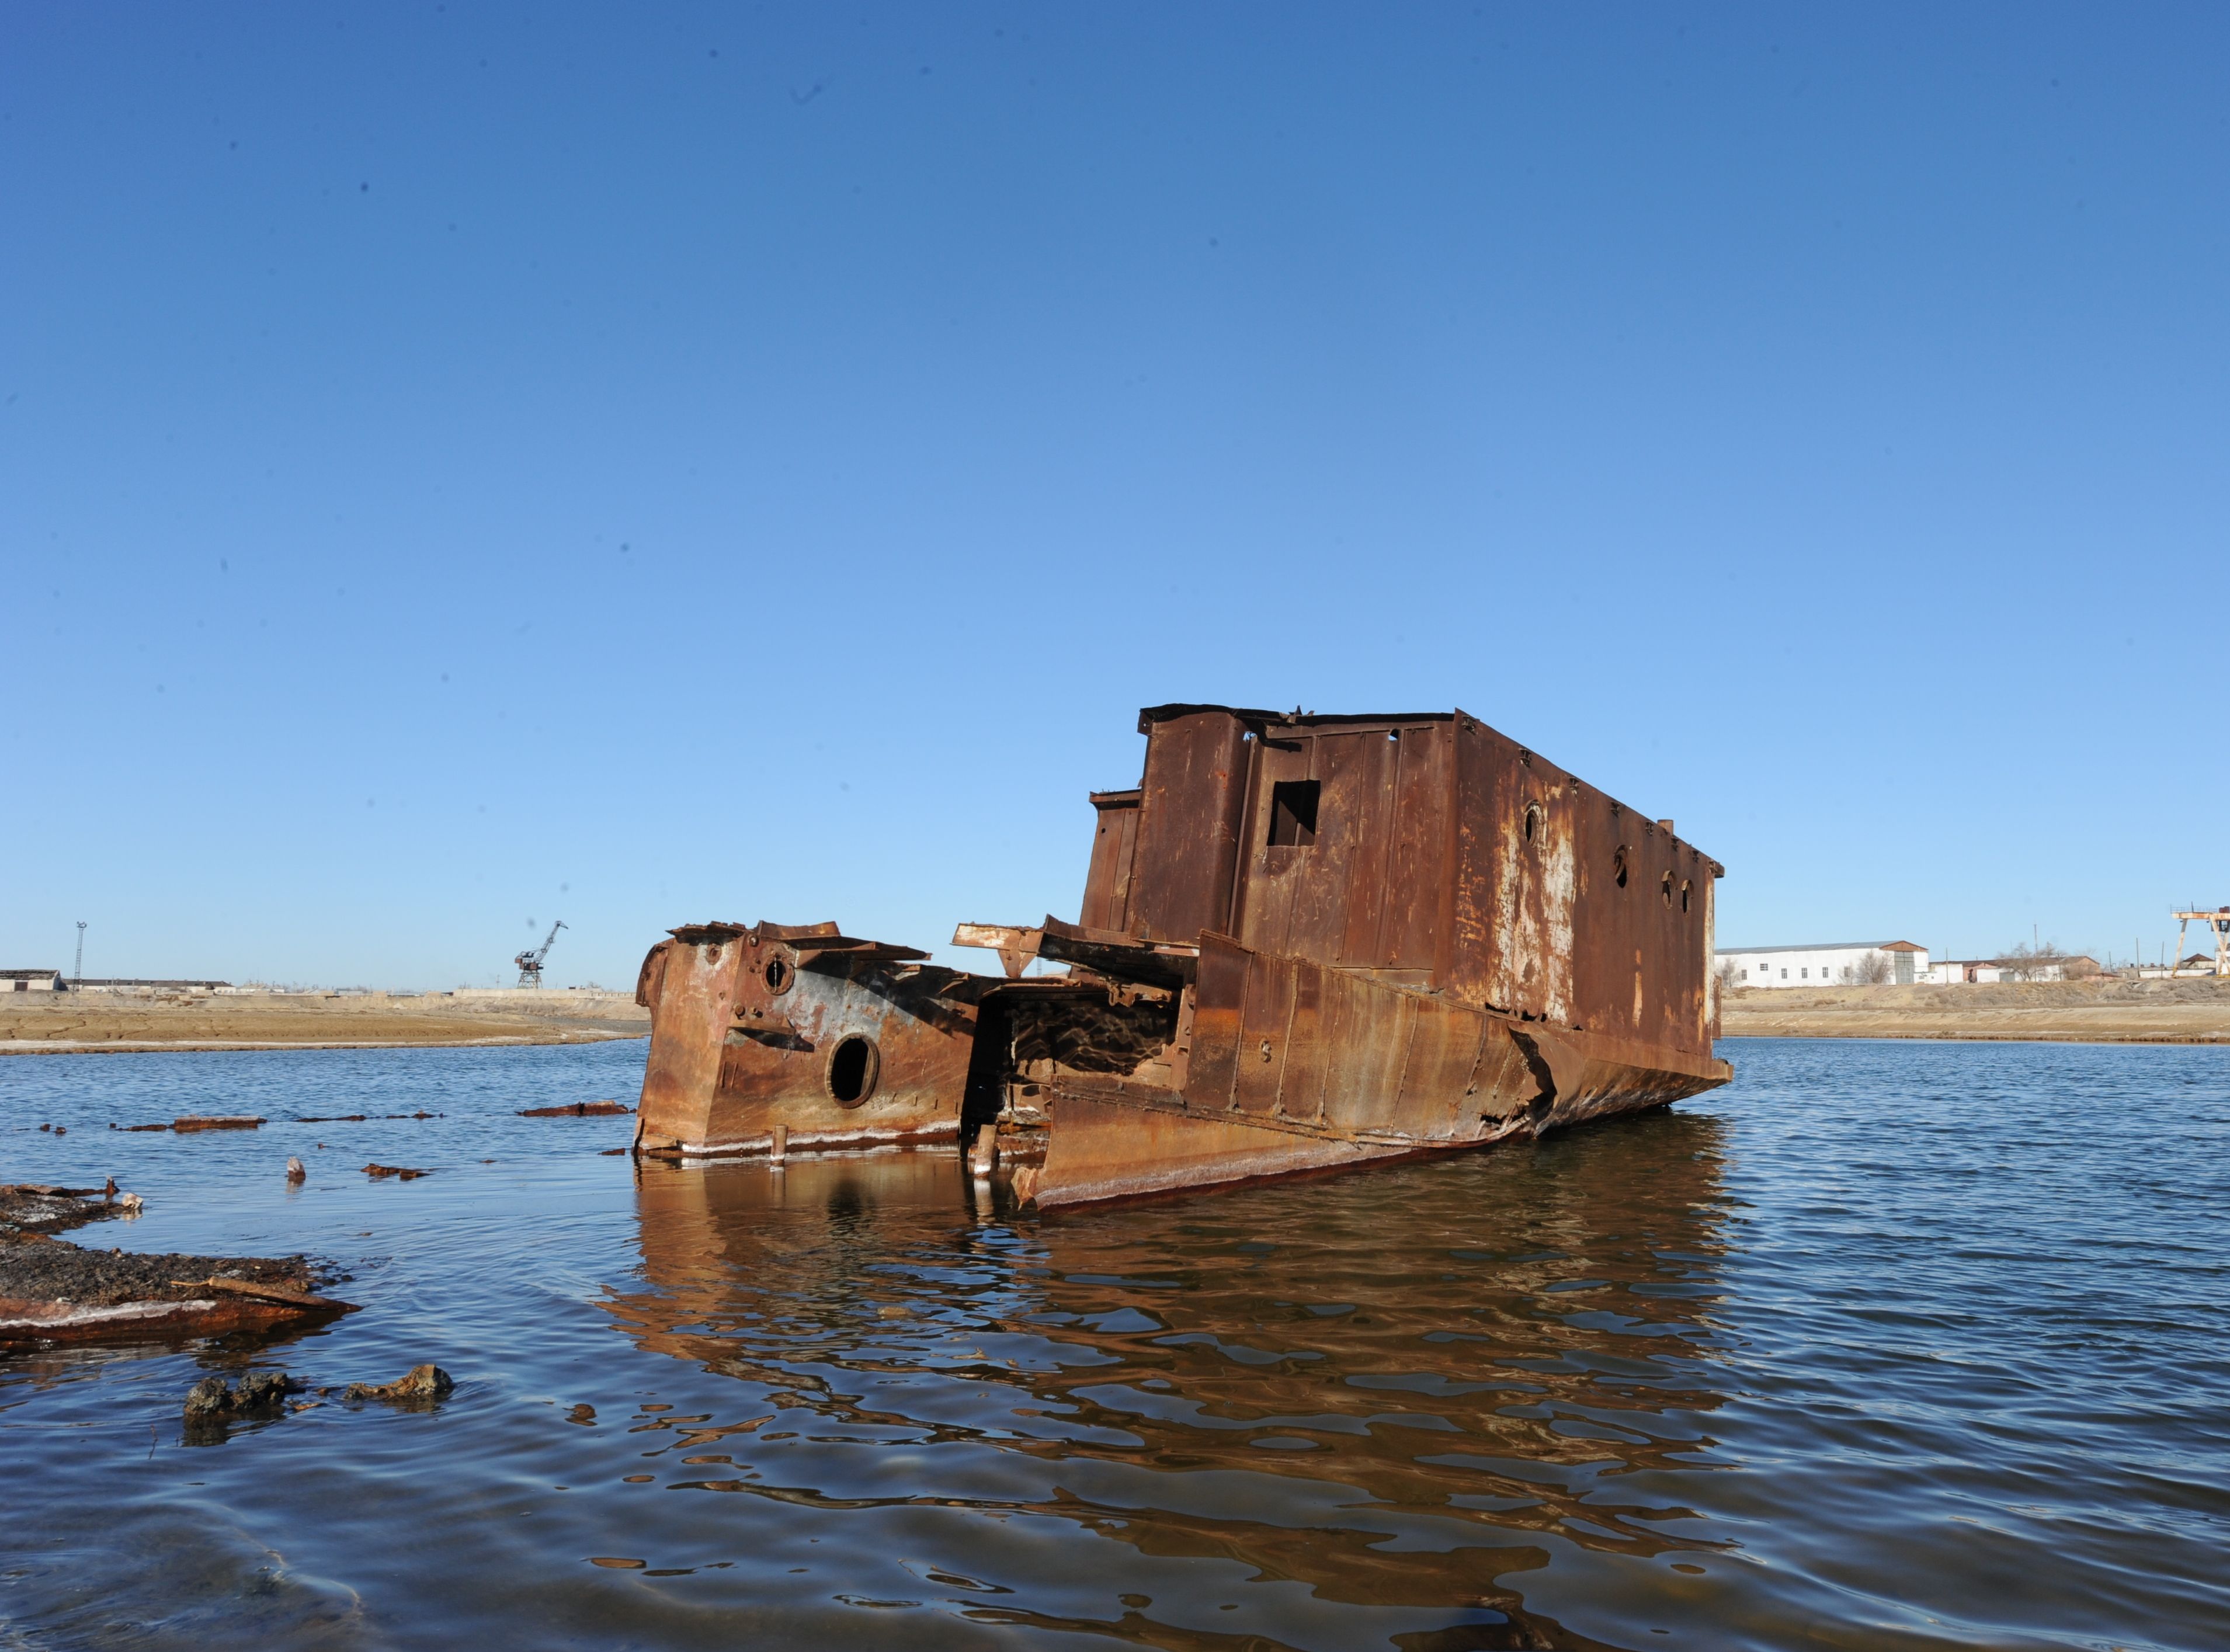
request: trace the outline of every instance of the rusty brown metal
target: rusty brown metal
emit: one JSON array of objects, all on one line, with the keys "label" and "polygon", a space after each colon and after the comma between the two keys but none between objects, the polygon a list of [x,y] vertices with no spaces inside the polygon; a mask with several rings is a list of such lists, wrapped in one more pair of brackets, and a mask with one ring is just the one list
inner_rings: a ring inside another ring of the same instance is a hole
[{"label": "rusty brown metal", "polygon": [[781,1127],[790,1151],[957,1138],[983,978],[925,964],[922,950],[844,936],[834,923],[804,926],[709,923],[680,927],[650,952],[639,980],[637,1000],[653,1012],[653,1036],[635,1141],[638,1149],[699,1154],[770,1153]]},{"label": "rusty brown metal", "polygon": [[[693,925],[652,951],[638,991],[655,1025],[638,1141],[689,1153],[764,1150],[777,1119],[802,1147],[995,1135],[989,1153],[1047,1208],[1467,1147],[1696,1095],[1731,1076],[1711,1052],[1718,1009],[1710,967],[1715,862],[1675,836],[1671,823],[1630,809],[1464,713],[1324,717],[1183,704],[1140,713],[1148,746],[1139,788],[1092,795],[1097,822],[1079,923],[961,924],[953,942],[996,951],[1005,979],[932,969],[916,951],[844,938],[834,926]],[[871,1038],[887,1091],[873,1111],[837,1106],[829,1049],[848,1037]],[[1025,977],[1032,960],[1067,966],[1065,975]]]}]

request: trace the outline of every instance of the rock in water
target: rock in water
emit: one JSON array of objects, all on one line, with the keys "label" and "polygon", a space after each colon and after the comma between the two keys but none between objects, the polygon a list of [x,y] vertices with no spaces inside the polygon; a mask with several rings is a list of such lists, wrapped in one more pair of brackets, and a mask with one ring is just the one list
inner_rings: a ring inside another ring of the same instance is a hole
[{"label": "rock in water", "polygon": [[289,1156],[287,1166],[287,1180],[298,1183],[306,1180],[306,1170],[298,1156]]},{"label": "rock in water", "polygon": [[188,1392],[184,1409],[190,1443],[208,1443],[223,1438],[226,1425],[237,1417],[279,1415],[288,1395],[300,1391],[301,1385],[282,1372],[256,1371],[246,1374],[235,1390],[216,1375],[203,1379]]},{"label": "rock in water", "polygon": [[240,1382],[233,1400],[235,1409],[242,1411],[276,1410],[289,1394],[298,1391],[300,1385],[284,1372],[260,1371],[251,1372]]},{"label": "rock in water", "polygon": [[455,1386],[452,1378],[435,1365],[425,1364],[415,1367],[400,1380],[384,1385],[351,1384],[345,1392],[344,1398],[351,1400],[433,1401],[447,1397]]}]

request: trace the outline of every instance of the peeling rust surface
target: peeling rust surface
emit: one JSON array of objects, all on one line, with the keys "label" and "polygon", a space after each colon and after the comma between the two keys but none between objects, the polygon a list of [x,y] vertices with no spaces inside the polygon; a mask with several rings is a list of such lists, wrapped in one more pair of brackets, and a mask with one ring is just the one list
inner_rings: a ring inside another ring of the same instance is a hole
[{"label": "peeling rust surface", "polygon": [[996,953],[1000,976],[942,970],[913,948],[845,936],[836,925],[689,924],[651,950],[637,987],[654,1021],[636,1145],[683,1154],[770,1151],[777,1128],[799,1148],[996,1138],[977,1163],[1025,1161],[1041,1206],[1190,1188],[1478,1145],[1691,1096],[1731,1077],[1712,1052],[1718,1015],[1710,969],[1716,863],[1655,820],[1594,788],[1464,713],[1327,717],[1175,704],[1140,713],[1148,749],[1138,788],[1092,794],[1094,831],[1079,923],[960,924],[953,943]]},{"label": "peeling rust surface", "polygon": [[846,937],[833,925],[686,925],[654,949],[643,969],[638,999],[654,1012],[654,1033],[635,1138],[638,1148],[707,1154],[770,1152],[776,1126],[786,1127],[792,1147],[957,1138],[983,978],[922,963],[921,950]]}]

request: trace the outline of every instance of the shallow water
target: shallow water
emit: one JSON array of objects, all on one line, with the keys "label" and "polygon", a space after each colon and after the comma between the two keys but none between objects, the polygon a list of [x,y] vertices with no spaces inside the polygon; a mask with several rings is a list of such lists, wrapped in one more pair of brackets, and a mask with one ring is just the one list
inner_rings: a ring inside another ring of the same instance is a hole
[{"label": "shallow water", "polygon": [[[290,1342],[0,1356],[0,1646],[1099,1646],[1367,1648],[2230,1646],[2230,1051],[1743,1040],[1735,1086],[1672,1110],[1482,1155],[1042,1220],[976,1205],[954,1157],[901,1154],[696,1169],[609,1158],[631,1119],[519,1120],[517,1108],[634,1094],[644,1047],[22,1057],[0,1061],[0,1180],[118,1181],[148,1198],[141,1219],[81,1230],[83,1244],[327,1257],[364,1311]],[[386,1379],[430,1359],[460,1385],[429,1413],[331,1403],[199,1446],[181,1438],[179,1402],[201,1374],[280,1366],[315,1384]],[[250,1109],[274,1121],[255,1134],[111,1135],[106,1124]],[[440,1118],[298,1125],[296,1115],[424,1111]],[[435,1170],[409,1184],[367,1180],[368,1160]],[[283,1183],[288,1153],[310,1163],[306,1186]]]}]

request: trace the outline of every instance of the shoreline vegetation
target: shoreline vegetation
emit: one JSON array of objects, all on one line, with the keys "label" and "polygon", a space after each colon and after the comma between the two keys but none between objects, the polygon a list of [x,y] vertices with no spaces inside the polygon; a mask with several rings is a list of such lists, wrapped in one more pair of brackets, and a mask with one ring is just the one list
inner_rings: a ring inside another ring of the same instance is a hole
[{"label": "shoreline vegetation", "polygon": [[1722,1002],[1721,1038],[1853,1038],[1943,1040],[2190,1044],[2230,1043],[2230,983],[2210,977],[2143,980],[2109,976],[2087,980],[1985,985],[1837,987],[1815,988],[1739,988],[1725,993]]},{"label": "shoreline vegetation", "polygon": [[0,998],[0,1054],[48,1054],[281,1049],[555,1045],[648,1037],[650,1016],[627,993],[551,990],[539,993],[390,995],[383,993],[231,995],[184,993],[145,997],[86,993],[8,994]]}]

